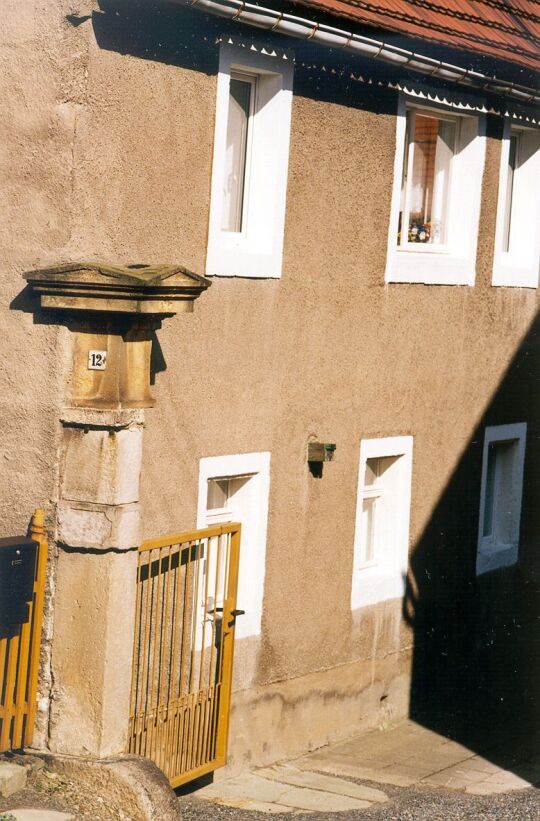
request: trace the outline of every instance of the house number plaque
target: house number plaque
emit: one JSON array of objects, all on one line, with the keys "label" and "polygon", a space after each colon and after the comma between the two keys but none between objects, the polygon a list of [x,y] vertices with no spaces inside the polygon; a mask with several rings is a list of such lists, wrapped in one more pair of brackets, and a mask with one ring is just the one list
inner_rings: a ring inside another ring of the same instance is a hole
[{"label": "house number plaque", "polygon": [[88,353],[88,363],[87,367],[91,370],[105,370],[107,362],[107,350],[90,350]]}]

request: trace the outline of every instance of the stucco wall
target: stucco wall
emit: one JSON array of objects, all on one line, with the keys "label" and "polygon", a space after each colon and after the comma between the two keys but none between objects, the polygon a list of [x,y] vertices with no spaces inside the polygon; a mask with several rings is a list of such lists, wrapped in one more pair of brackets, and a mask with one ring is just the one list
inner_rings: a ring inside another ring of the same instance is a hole
[{"label": "stucco wall", "polygon": [[[352,693],[349,701],[340,695],[342,731],[351,726],[348,712],[362,690],[368,694],[357,717],[359,725],[396,680],[395,711],[404,712],[413,632],[402,620],[399,601],[351,614],[350,594],[360,438],[409,434],[414,436],[411,547],[414,552],[474,432],[536,314],[536,291],[490,287],[500,144],[495,120],[488,140],[475,288],[383,284],[395,146],[396,92],[338,75],[321,80],[325,54],[304,48],[295,75],[283,272],[281,280],[216,279],[196,305],[194,314],[167,319],[156,337],[155,408],[147,412],[143,464],[143,526],[146,537],[195,526],[199,463],[201,457],[256,451],[271,451],[270,505],[262,635],[239,646],[236,682],[239,704],[262,704],[266,685],[284,689],[280,698],[298,700],[297,677],[320,674],[311,688],[329,702],[339,689]],[[11,114],[0,122],[2,141],[14,148],[3,161],[7,184],[0,191],[5,230],[1,285],[5,356],[2,370],[2,495],[4,535],[24,526],[35,504],[49,506],[55,495],[58,418],[66,370],[67,330],[39,322],[10,302],[22,291],[21,272],[35,265],[87,257],[113,262],[178,262],[204,274],[208,221],[218,50],[213,38],[226,24],[157,3],[118,20],[115,3],[83,4],[71,21],[72,5],[60,1],[46,5],[10,3],[2,69],[4,98]],[[338,444],[335,459],[316,480],[306,468],[305,449],[309,435]],[[475,552],[476,532],[465,536],[465,550]],[[515,417],[499,421],[523,421],[528,411],[515,407]],[[321,744],[331,731],[301,741]],[[144,26],[157,9],[159,22]]]},{"label": "stucco wall", "polygon": [[25,532],[34,506],[48,502],[54,492],[56,451],[55,443],[59,377],[64,365],[58,346],[58,329],[39,318],[35,322],[24,294],[21,273],[42,259],[44,253],[62,247],[70,235],[71,213],[69,198],[71,187],[71,129],[69,113],[63,105],[59,7],[47,10],[38,4],[9,2],[3,10],[0,56],[0,90],[4,112],[0,122],[1,166],[0,205],[2,216],[0,224],[0,253],[2,273],[0,281],[1,338],[2,362],[0,368],[0,414],[2,430],[0,469],[0,513],[2,536]]}]

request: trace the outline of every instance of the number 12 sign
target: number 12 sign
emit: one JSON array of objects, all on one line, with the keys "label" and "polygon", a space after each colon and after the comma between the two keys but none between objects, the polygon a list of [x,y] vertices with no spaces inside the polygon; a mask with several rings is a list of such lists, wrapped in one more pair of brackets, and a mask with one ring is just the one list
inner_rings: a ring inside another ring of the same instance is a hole
[{"label": "number 12 sign", "polygon": [[107,350],[90,350],[88,353],[88,363],[87,367],[91,370],[105,370],[107,362]]}]

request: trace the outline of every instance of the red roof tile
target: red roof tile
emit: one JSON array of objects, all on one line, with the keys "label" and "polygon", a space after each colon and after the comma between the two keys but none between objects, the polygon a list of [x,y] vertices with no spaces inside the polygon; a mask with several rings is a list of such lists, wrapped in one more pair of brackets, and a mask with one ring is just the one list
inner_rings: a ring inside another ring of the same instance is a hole
[{"label": "red roof tile", "polygon": [[440,3],[435,0],[384,0],[378,4],[361,0],[297,0],[305,5],[323,10],[329,13],[414,37],[436,41],[451,47],[481,53],[540,70],[540,3],[533,0],[449,0]]}]

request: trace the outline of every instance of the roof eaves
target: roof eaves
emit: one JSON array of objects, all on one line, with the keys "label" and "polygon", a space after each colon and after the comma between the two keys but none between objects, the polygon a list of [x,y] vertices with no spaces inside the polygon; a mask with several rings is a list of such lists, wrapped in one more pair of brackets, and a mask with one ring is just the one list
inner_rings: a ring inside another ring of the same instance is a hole
[{"label": "roof eaves", "polygon": [[520,102],[540,104],[540,90],[453,64],[394,45],[386,40],[370,38],[363,35],[333,27],[319,21],[292,15],[272,8],[267,8],[240,0],[176,0],[176,2],[202,10],[208,13],[259,28],[279,33],[305,41],[317,42],[328,47],[339,48],[362,56],[380,60],[405,69],[431,77],[435,76],[447,82],[481,89],[486,92],[509,97]]}]

